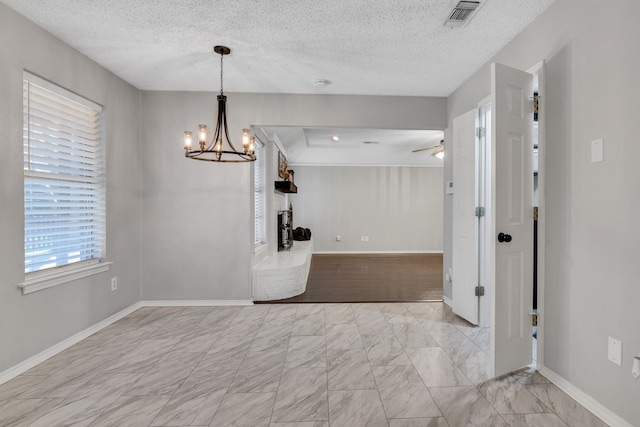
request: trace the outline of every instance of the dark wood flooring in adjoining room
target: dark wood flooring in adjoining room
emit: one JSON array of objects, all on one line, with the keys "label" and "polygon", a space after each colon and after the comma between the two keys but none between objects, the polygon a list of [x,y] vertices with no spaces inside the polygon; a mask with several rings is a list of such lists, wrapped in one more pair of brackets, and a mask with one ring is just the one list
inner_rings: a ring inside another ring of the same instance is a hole
[{"label": "dark wood flooring in adjoining room", "polygon": [[308,302],[323,303],[346,302],[398,302],[421,301],[442,301],[443,296],[442,287],[443,263],[442,254],[353,254],[345,255],[313,254],[306,292],[299,296],[277,302]]}]

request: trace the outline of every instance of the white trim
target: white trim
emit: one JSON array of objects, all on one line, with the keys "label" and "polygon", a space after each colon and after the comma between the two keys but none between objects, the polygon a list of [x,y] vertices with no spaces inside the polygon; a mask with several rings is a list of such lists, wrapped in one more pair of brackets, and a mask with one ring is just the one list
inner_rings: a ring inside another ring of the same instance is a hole
[{"label": "white trim", "polygon": [[443,301],[447,306],[452,307],[453,303],[452,299],[445,296],[443,296]]},{"label": "white trim", "polygon": [[[485,284],[486,293],[484,297],[479,297],[479,320],[478,327],[490,327],[492,293],[494,288],[490,285],[494,270],[493,265],[494,261],[493,254],[493,238],[488,237],[493,235],[492,227],[493,223],[491,219],[494,214],[491,210],[491,188],[490,188],[492,168],[487,157],[486,147],[490,145],[491,141],[487,142],[485,136],[484,160],[481,175],[478,177],[483,184],[484,199],[480,203],[484,205],[486,210],[485,216],[480,218],[478,228],[479,244],[478,242],[479,253],[480,281]],[[480,114],[486,114],[486,110],[493,111],[492,98],[491,94],[477,104],[478,116],[478,121],[484,117]],[[485,126],[490,127],[491,123],[487,124],[485,119]]]},{"label": "white trim", "polygon": [[140,301],[81,331],[73,335],[18,364],[0,373],[0,385],[22,374],[32,368],[72,346],[139,309],[143,307],[158,307],[175,306],[179,307],[196,306],[248,306],[253,305],[253,301],[247,300],[158,300],[154,301]]},{"label": "white trim", "polygon": [[489,95],[477,103],[477,108],[479,109],[487,104],[491,104],[492,100],[492,95]]},{"label": "white trim", "polygon": [[[242,306],[253,305],[253,301],[245,300],[158,300],[154,301],[140,301],[83,330],[16,365],[0,373],[0,385],[12,379],[90,336],[143,307],[188,306]],[[612,427],[633,427],[632,425],[568,381],[548,368],[541,366],[540,373],[581,405]],[[451,300],[445,296],[443,302],[451,307]]]},{"label": "white trim", "polygon": [[[106,183],[104,177],[103,110],[100,105],[55,84],[34,75],[25,70],[23,74],[23,101],[24,129],[23,146],[25,150],[24,169],[24,245],[25,275],[24,283],[20,284],[23,294],[34,292],[108,270],[108,264],[97,265],[104,256],[105,247]],[[66,139],[67,156],[57,157],[51,147],[57,145],[60,138]],[[59,205],[51,202],[63,198],[63,206],[70,208],[71,217],[65,216]],[[80,234],[67,220],[81,221],[85,226]],[[72,135],[69,139],[62,134]],[[57,229],[58,235],[50,230]]]},{"label": "white trim", "polygon": [[128,315],[144,306],[139,302],[118,312],[104,320],[95,324],[80,332],[79,332],[18,364],[0,373],[0,385],[12,379],[70,347]]},{"label": "white trim", "polygon": [[209,306],[250,306],[254,304],[252,300],[153,300],[151,301],[141,301],[140,303],[144,307],[188,307],[192,306],[196,307]]},{"label": "white trim", "polygon": [[372,254],[443,254],[443,251],[314,251],[313,254],[340,254],[349,255]]},{"label": "white trim", "polygon": [[23,70],[23,79],[43,88],[50,91],[65,97],[88,108],[93,109],[100,113],[103,111],[103,106],[83,96],[41,77],[26,70]]},{"label": "white trim", "polygon": [[544,307],[545,289],[545,249],[546,241],[545,237],[546,217],[545,189],[546,181],[546,160],[545,126],[546,120],[545,113],[546,85],[545,74],[546,64],[544,59],[538,63],[527,71],[537,75],[538,81],[539,106],[538,121],[538,227],[537,233],[538,241],[538,257],[537,288],[538,292],[537,305],[537,363],[540,367],[544,365],[544,347],[545,325]]},{"label": "white trim", "polygon": [[430,168],[443,168],[445,164],[433,165],[423,165],[407,164],[409,165],[401,164],[367,164],[347,163],[343,164],[327,163],[292,163],[287,165],[291,167],[304,166],[320,166],[324,167],[328,166],[335,167],[407,167]]},{"label": "white trim", "polygon": [[71,264],[63,267],[54,269],[50,271],[36,272],[27,274],[24,282],[18,285],[24,295],[66,283],[93,275],[108,271],[112,262],[103,262],[93,261],[88,263]]},{"label": "white trim", "polygon": [[632,427],[634,426],[606,407],[595,399],[561,376],[546,367],[542,366],[539,371],[542,375],[585,408],[610,426],[613,427]]},{"label": "white trim", "polygon": [[285,158],[287,157],[287,153],[284,147],[284,146],[276,133],[272,133],[270,137],[268,139],[272,141],[279,151],[283,154]]}]

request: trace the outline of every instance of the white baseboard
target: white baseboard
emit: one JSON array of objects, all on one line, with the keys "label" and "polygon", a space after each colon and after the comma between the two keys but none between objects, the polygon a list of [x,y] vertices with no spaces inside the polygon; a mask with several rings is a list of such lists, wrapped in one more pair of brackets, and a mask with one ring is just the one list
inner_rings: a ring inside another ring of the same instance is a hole
[{"label": "white baseboard", "polygon": [[633,425],[603,405],[595,399],[558,374],[544,366],[539,368],[540,375],[541,374],[568,395],[611,427],[633,427]]},{"label": "white baseboard", "polygon": [[[85,329],[14,366],[0,373],[0,385],[14,378],[95,333],[112,324],[142,307],[195,306],[249,306],[254,304],[249,300],[157,300],[153,301],[140,301]],[[541,366],[539,370],[541,374],[588,410],[612,427],[633,427],[631,424],[607,408],[592,397],[568,381],[545,366]],[[444,296],[444,303],[451,306],[452,300]]]},{"label": "white baseboard", "polygon": [[449,298],[445,296],[443,296],[443,301],[447,306],[452,307],[452,300]]},{"label": "white baseboard", "polygon": [[10,380],[52,357],[97,332],[112,324],[135,311],[143,306],[140,301],[118,312],[104,320],[93,325],[81,331],[16,365],[0,373],[0,385]]},{"label": "white baseboard", "polygon": [[248,306],[253,305],[253,301],[249,300],[157,300],[153,301],[140,301],[89,327],[82,331],[75,334],[18,364],[0,373],[0,385],[22,374],[37,365],[43,362],[97,332],[112,324],[142,307],[159,307],[178,306],[182,307],[193,306]]},{"label": "white baseboard", "polygon": [[145,307],[165,307],[176,306],[181,307],[198,306],[248,306],[253,305],[253,301],[249,300],[152,300],[148,301],[141,301],[140,304]]},{"label": "white baseboard", "polygon": [[322,255],[322,254],[341,255],[341,254],[348,255],[374,254],[443,254],[443,251],[359,251],[314,251],[313,254],[317,254]]}]

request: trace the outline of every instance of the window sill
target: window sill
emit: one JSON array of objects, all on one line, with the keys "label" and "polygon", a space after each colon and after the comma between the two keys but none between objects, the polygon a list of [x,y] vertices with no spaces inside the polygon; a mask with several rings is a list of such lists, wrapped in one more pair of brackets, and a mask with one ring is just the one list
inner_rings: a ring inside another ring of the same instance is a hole
[{"label": "window sill", "polygon": [[24,295],[45,289],[104,272],[108,271],[112,262],[103,262],[93,261],[86,263],[82,263],[78,265],[69,266],[65,268],[56,269],[50,272],[36,272],[28,274],[24,282],[18,285]]}]

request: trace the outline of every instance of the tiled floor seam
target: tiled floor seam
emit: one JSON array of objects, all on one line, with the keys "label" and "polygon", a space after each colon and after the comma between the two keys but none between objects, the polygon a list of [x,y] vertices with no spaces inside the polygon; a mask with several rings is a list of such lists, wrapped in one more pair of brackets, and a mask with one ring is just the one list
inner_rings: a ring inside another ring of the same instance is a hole
[{"label": "tiled floor seam", "polygon": [[[194,364],[194,366],[190,372],[189,370],[189,374],[185,376],[185,378],[181,381],[179,385],[170,396],[169,398],[156,414],[149,424],[149,425],[153,424],[153,421],[162,413],[165,408],[172,400],[176,395],[184,383],[195,370],[198,365],[204,357],[205,352],[198,362]],[[134,382],[129,389],[134,386]],[[126,396],[126,392],[122,394]],[[172,348],[175,347],[176,343]]]},{"label": "tiled floor seam", "polygon": [[[506,423],[516,421],[520,419],[525,420],[524,416],[527,416],[526,420],[532,419],[535,422],[539,422],[548,418],[551,421],[555,420],[559,424],[572,422],[583,417],[593,416],[587,410],[576,402],[569,396],[566,400],[563,398],[557,398],[555,394],[544,398],[550,401],[550,404],[545,404],[543,400],[539,399],[537,395],[541,395],[542,387],[536,389],[532,388],[537,385],[539,380],[535,375],[539,375],[530,370],[524,373],[524,375],[510,375],[506,382],[496,384],[497,389],[487,386],[483,386],[484,382],[482,380],[485,374],[481,366],[478,372],[474,366],[472,370],[463,370],[460,367],[465,365],[464,361],[469,361],[466,356],[466,352],[453,354],[444,351],[438,340],[434,338],[436,344],[437,343],[438,347],[444,358],[448,359],[454,368],[460,370],[461,375],[460,379],[464,378],[470,383],[463,388],[467,388],[469,393],[477,393],[478,398],[474,398],[473,401],[479,401],[478,397],[488,403],[486,407],[488,412],[487,413],[491,412],[490,416],[498,423],[502,421]],[[335,315],[330,319],[327,318],[326,313],[326,306],[322,305],[319,309],[311,310],[310,313],[315,314],[323,313],[324,323],[324,332],[325,342],[324,349],[325,369],[322,374],[318,369],[318,374],[322,375],[327,385],[326,389],[327,397],[327,409],[331,415],[329,393],[334,392],[336,393],[334,401],[334,405],[342,405],[338,396],[347,396],[346,391],[357,391],[356,395],[363,396],[360,392],[367,391],[364,395],[367,395],[374,401],[372,389],[367,387],[364,383],[352,383],[352,385],[356,387],[351,388],[348,384],[348,382],[343,385],[336,386],[336,390],[329,390],[329,379],[330,373],[328,365],[329,353],[329,344],[326,340],[326,334],[328,322],[332,322],[334,318],[342,322],[349,322],[347,323],[335,323],[335,325],[355,325],[355,329],[353,326],[343,328],[346,330],[351,329],[357,331],[357,335],[362,344],[363,350],[358,350],[359,352],[364,351],[364,355],[360,356],[363,363],[366,359],[366,363],[367,367],[371,373],[373,380],[371,385],[375,387],[377,392],[377,396],[381,405],[382,412],[376,409],[378,418],[378,421],[382,421],[382,416],[384,416],[388,424],[393,419],[389,418],[389,411],[394,411],[395,405],[390,406],[391,409],[386,408],[382,399],[385,389],[380,389],[381,380],[386,384],[385,375],[384,377],[385,370],[390,373],[396,371],[396,369],[392,369],[397,365],[389,365],[387,360],[385,360],[378,366],[376,361],[377,372],[381,374],[379,378],[374,374],[374,368],[372,358],[378,356],[371,356],[367,350],[368,345],[363,338],[363,327],[372,334],[378,334],[382,332],[375,332],[378,331],[383,331],[385,327],[388,327],[396,340],[399,338],[395,330],[391,327],[390,320],[399,323],[410,323],[422,319],[430,319],[429,312],[426,307],[423,308],[418,306],[402,304],[375,304],[370,308],[364,305],[360,306],[356,304],[349,305],[350,310],[345,310],[345,312],[350,313],[353,317],[353,321],[350,319],[348,314],[345,316],[342,310],[336,310]],[[108,337],[112,334],[102,335],[103,339],[97,341],[105,342],[111,339],[115,339],[120,335],[117,331],[132,330],[138,330],[142,328],[154,326],[160,324],[164,325],[155,329],[158,330],[165,329],[164,333],[169,337],[173,334],[177,336],[183,336],[174,342],[169,347],[156,362],[151,363],[149,367],[147,367],[143,364],[138,364],[137,369],[141,376],[132,383],[128,384],[125,384],[126,389],[119,393],[111,393],[117,399],[128,396],[134,400],[138,397],[134,396],[129,396],[125,393],[132,392],[132,389],[149,371],[155,368],[159,360],[161,360],[174,351],[176,352],[173,354],[178,354],[182,355],[186,349],[194,350],[194,347],[190,348],[187,346],[180,347],[180,343],[194,328],[188,325],[188,318],[185,323],[185,318],[180,315],[184,315],[190,317],[197,316],[198,311],[189,311],[189,309],[183,308],[179,310],[167,312],[158,310],[148,310],[143,313],[139,312],[140,316],[133,316],[121,324],[119,328],[114,329],[114,335],[110,338]],[[482,337],[486,340],[486,336],[482,331],[474,334],[470,329],[466,329],[456,322],[452,323],[450,316],[446,312],[446,308],[440,308],[436,307],[437,310],[444,310],[440,315],[437,311],[432,311],[433,317],[433,322],[429,322],[425,323],[419,322],[420,327],[411,331],[411,328],[404,328],[404,326],[398,328],[404,338],[403,345],[397,349],[402,350],[401,354],[406,358],[413,370],[418,371],[416,364],[421,364],[424,362],[419,359],[414,360],[409,357],[409,353],[413,354],[415,356],[421,353],[423,358],[432,353],[431,351],[423,350],[417,352],[415,348],[410,352],[405,344],[422,344],[419,348],[429,348],[429,342],[420,341],[419,337],[421,329],[426,334],[431,335],[427,327],[432,325],[444,334],[445,334],[447,329],[446,327],[440,328],[440,324],[444,326],[451,325],[456,332],[466,338],[465,343],[469,342],[478,347],[480,351],[486,354],[481,345],[472,339],[471,336],[476,337]],[[208,351],[190,351],[193,353],[202,353],[198,361],[191,366],[185,366],[188,368],[183,372],[184,376],[180,380],[175,382],[175,388],[162,388],[164,387],[162,382],[153,386],[154,382],[149,383],[137,390],[142,391],[144,395],[139,396],[139,398],[145,398],[151,402],[153,397],[167,397],[166,401],[155,399],[156,403],[153,407],[158,409],[146,425],[153,422],[153,421],[167,406],[172,399],[179,396],[179,392],[189,377],[190,378],[197,370],[198,366],[206,355]],[[447,399],[443,400],[443,396],[457,396],[453,389],[449,392],[444,392],[445,389],[451,389],[460,388],[461,386],[452,385],[429,387],[427,385],[431,377],[425,377],[421,374],[424,370],[424,366],[421,366],[421,369],[418,373],[421,383],[427,390],[427,395],[434,401],[434,406],[443,418],[441,422],[449,424],[450,420],[446,417],[441,405],[445,405],[448,412],[447,413],[454,421],[458,420],[460,413],[459,411],[464,411],[464,408],[458,409],[450,407],[449,403]],[[51,370],[46,369],[46,370],[41,369],[43,381],[57,375],[58,371],[62,375],[65,371],[68,373],[77,372],[81,371],[76,367],[74,369],[74,361],[83,362],[77,366],[87,366],[91,363],[84,365],[85,361],[91,362],[90,361],[93,357],[90,346],[85,345],[81,345],[75,348],[75,352],[72,347],[67,356],[59,360],[59,362],[65,362],[62,368],[57,366],[61,363],[55,363],[51,364]],[[235,321],[238,323],[242,323],[242,319],[236,320],[241,314],[253,317],[261,317],[261,320],[255,324],[256,330],[254,334],[252,334],[249,340],[251,343],[255,342],[257,336],[262,328],[266,325],[265,321],[271,312],[271,308],[263,308],[259,311],[246,310],[241,312],[240,310],[229,312],[229,319],[225,317],[223,312],[217,312],[217,315],[212,316],[212,325],[216,325],[216,319],[220,318],[220,325],[225,325],[225,330]],[[281,340],[282,342],[277,345],[277,349],[284,346],[285,359],[279,367],[279,372],[272,369],[278,374],[277,379],[277,388],[273,394],[273,401],[270,407],[265,405],[264,410],[270,410],[268,418],[266,413],[263,411],[264,416],[263,421],[276,422],[272,420],[276,408],[275,403],[277,402],[278,396],[284,375],[284,371],[286,364],[286,354],[291,344],[291,335],[289,335],[289,341]],[[96,407],[95,420],[102,420],[96,423],[98,424],[107,421],[113,421],[112,418],[114,414],[120,406],[114,402],[104,407]],[[231,380],[227,388],[225,393],[222,394],[222,400],[226,396],[234,395],[229,392],[229,388],[233,383],[237,377],[243,363],[246,362],[249,351],[250,345],[242,355],[242,358],[238,357],[240,364],[238,367],[230,372]],[[30,400],[27,398],[20,398],[27,390],[26,389],[14,395],[8,394],[10,398],[3,400],[0,404],[3,405],[10,405],[4,407],[5,411],[7,409],[11,410],[11,400],[18,401]],[[384,319],[384,322],[378,324],[376,319],[370,323],[365,322],[358,323],[358,318],[355,313],[362,314],[375,314],[372,319],[376,318],[379,313],[382,316],[380,320]],[[47,396],[57,395],[50,392],[60,393],[58,388],[47,389],[46,385],[43,385],[44,394],[39,390],[33,392],[42,393],[43,398],[34,400],[56,400],[55,398],[51,398]],[[341,341],[341,335],[339,334],[333,336],[335,337],[334,344],[339,344],[335,347],[342,347],[347,343],[347,348],[354,345],[356,341]],[[17,412],[12,412],[20,417],[29,417],[30,414],[36,416],[33,411],[29,412],[24,412],[26,408],[23,407],[18,410],[19,406],[15,406]],[[60,399],[60,404],[53,408],[49,408],[45,414],[37,416],[37,419],[41,418],[46,415],[55,411],[68,398],[65,397]],[[66,409],[61,413],[68,419],[72,419],[69,417],[74,417],[74,412]],[[159,391],[168,391],[173,390],[171,394],[153,395],[151,389]],[[535,409],[531,409],[534,411],[545,411],[543,412],[534,412],[536,413],[522,412],[530,410],[528,404],[534,402],[536,403]],[[293,318],[292,317],[291,323],[292,329],[298,314],[299,306],[296,306]],[[248,324],[248,328],[240,328],[237,332],[248,333],[252,331],[253,327]],[[105,370],[116,363],[129,353],[123,354],[117,353],[120,357],[114,360]],[[341,411],[336,413],[336,416],[341,416],[341,421],[345,421],[345,413]],[[211,416],[211,420],[213,420],[220,409],[219,405]],[[503,405],[502,403],[496,399],[500,398],[504,394],[506,400]],[[134,367],[128,361],[120,366],[124,367]],[[413,383],[413,379],[406,378],[408,388]],[[434,397],[434,392],[442,402],[439,404]],[[543,417],[539,416],[543,414],[553,414],[553,419],[551,416]],[[113,371],[106,374],[114,374],[119,372],[116,368]],[[247,394],[257,394],[260,392],[253,390]],[[437,368],[437,365],[432,364],[436,362],[431,362],[432,369]],[[396,388],[395,379],[393,383],[389,383],[392,387]],[[214,348],[218,338],[211,342]],[[462,363],[455,363],[452,357],[454,357]],[[500,394],[494,396],[494,391],[498,389]],[[376,346],[378,341],[369,341],[369,342]],[[30,387],[35,389],[38,384],[34,383]],[[111,350],[119,348],[117,342],[113,342],[116,347]],[[68,395],[69,399],[76,392],[72,392]],[[521,391],[525,394],[531,394],[531,396],[526,396],[521,395]],[[141,341],[145,339],[153,339],[151,335],[146,338],[141,339]],[[214,368],[222,365],[211,365],[210,368]],[[243,413],[242,406],[240,406],[239,414]],[[127,327],[133,325],[138,325],[133,329]],[[28,378],[30,376],[27,371],[24,375]],[[414,332],[418,340],[414,342]],[[84,385],[77,390],[85,390]],[[172,324],[171,321],[177,321],[179,324]],[[511,398],[512,395],[517,396],[519,399]],[[459,392],[464,394],[464,390],[461,388]],[[555,412],[554,408],[559,409],[559,413]],[[2,424],[2,417],[0,414],[0,424]],[[31,419],[29,423],[35,422],[36,420]],[[477,381],[469,381],[474,377]],[[400,387],[404,383],[400,379]],[[530,384],[524,383],[529,381],[534,381]],[[499,413],[499,409],[506,413]],[[404,413],[402,412],[398,412],[398,416]],[[268,337],[271,332],[270,332],[264,336]],[[277,315],[275,308],[274,310],[274,315]],[[548,387],[552,387],[553,385],[549,383]],[[498,417],[494,417],[493,413],[499,416]],[[226,411],[226,415],[229,415],[229,411]],[[162,366],[159,366],[160,369],[162,373]],[[146,389],[149,385],[153,387]],[[594,425],[601,425],[596,423],[594,421]],[[270,365],[268,366],[275,368],[275,366]],[[342,327],[332,329],[342,329]],[[452,336],[452,340],[457,338]],[[166,360],[172,361],[168,357]],[[466,363],[466,367],[471,364]],[[405,372],[409,373],[408,368]],[[431,359],[422,359],[426,361]],[[87,339],[88,342],[93,340]],[[516,418],[516,416],[521,417],[523,418]],[[277,334],[274,330],[273,334]],[[349,333],[354,336],[356,334]],[[262,343],[258,346],[262,347]],[[204,348],[202,346],[196,348]],[[181,350],[177,350],[179,346]],[[364,365],[362,369],[366,369]],[[520,398],[524,398],[521,402]],[[139,348],[139,345],[134,348]],[[437,382],[432,383],[437,385]],[[568,403],[572,406],[567,406]],[[408,335],[410,338],[406,339]],[[263,315],[257,316],[262,313]],[[211,314],[214,314],[212,310]],[[194,359],[197,359],[197,355]],[[67,371],[66,369],[71,369]],[[529,399],[531,397],[534,399]]]}]

